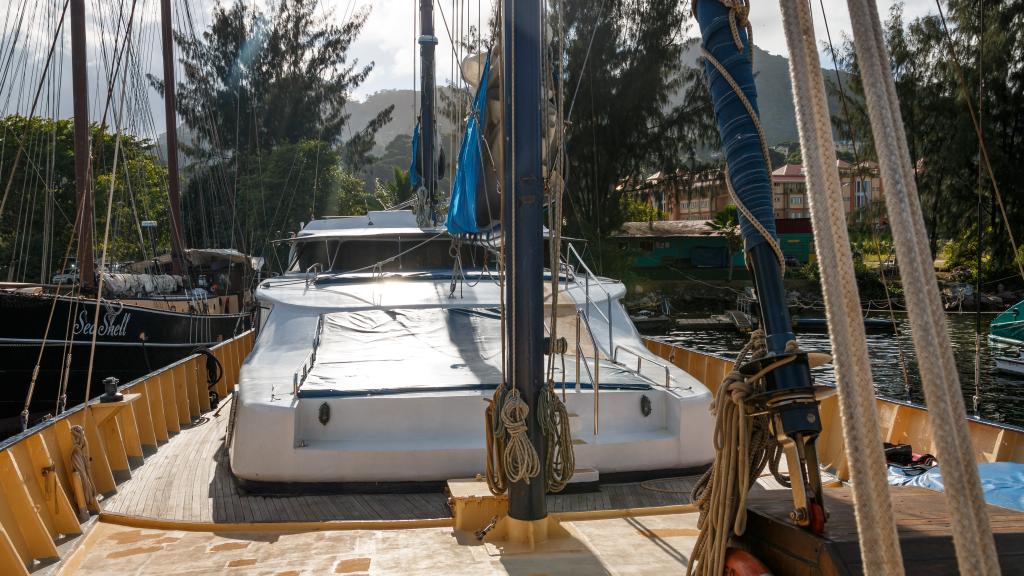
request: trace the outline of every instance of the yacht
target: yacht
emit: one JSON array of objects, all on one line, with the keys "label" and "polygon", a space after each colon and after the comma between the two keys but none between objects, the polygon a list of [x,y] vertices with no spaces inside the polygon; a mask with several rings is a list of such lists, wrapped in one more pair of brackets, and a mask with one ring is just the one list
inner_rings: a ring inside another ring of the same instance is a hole
[{"label": "yacht", "polygon": [[[491,245],[481,242],[453,247],[452,238],[444,229],[420,228],[412,211],[381,212],[366,215],[313,220],[291,240],[290,272],[262,282],[256,292],[262,325],[253,350],[241,368],[230,448],[231,469],[237,478],[255,488],[284,484],[432,482],[484,473],[485,449],[483,407],[502,380],[501,288]],[[568,256],[557,267],[557,333],[565,338],[555,358],[554,387],[569,411],[579,482],[633,473],[669,475],[706,466],[713,457],[709,390],[695,378],[648,351],[620,302],[626,291],[620,282],[596,276],[583,264],[574,245],[567,245]],[[551,273],[548,269],[545,295],[546,325],[550,325]],[[453,253],[462,264],[453,271]]]}]

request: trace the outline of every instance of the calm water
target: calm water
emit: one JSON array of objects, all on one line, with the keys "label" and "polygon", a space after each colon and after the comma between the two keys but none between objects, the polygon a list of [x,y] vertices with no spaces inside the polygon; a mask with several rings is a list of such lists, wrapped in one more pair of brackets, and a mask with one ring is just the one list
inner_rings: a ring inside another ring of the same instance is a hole
[{"label": "calm water", "polygon": [[[987,339],[988,324],[995,315],[986,313],[982,316],[981,367],[979,414],[982,418],[1024,427],[1024,379],[996,373],[994,355],[1016,355],[1016,349],[989,343]],[[900,348],[906,361],[912,399],[922,404],[924,400],[908,323],[905,314],[896,314],[901,333],[899,338],[891,334],[868,335],[868,349],[877,392],[883,396],[900,399],[906,399],[904,379],[900,364]],[[967,411],[971,414],[975,377],[975,318],[971,315],[947,315],[949,330],[958,367]],[[733,356],[746,343],[746,337],[732,332],[670,330],[663,339],[702,351]],[[803,350],[829,351],[830,345],[827,334],[800,334],[797,339]],[[820,383],[834,383],[834,375],[831,367],[820,367],[813,372]],[[887,314],[875,317],[888,318]]]}]

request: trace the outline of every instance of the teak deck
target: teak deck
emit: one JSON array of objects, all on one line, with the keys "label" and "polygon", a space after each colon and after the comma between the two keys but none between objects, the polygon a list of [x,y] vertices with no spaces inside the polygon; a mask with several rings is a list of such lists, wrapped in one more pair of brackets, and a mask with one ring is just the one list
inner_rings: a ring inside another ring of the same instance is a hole
[{"label": "teak deck", "polygon": [[[104,512],[143,518],[192,522],[234,523],[247,522],[294,522],[340,520],[394,520],[444,518],[452,515],[443,491],[402,494],[320,494],[264,495],[247,494],[240,489],[230,471],[227,452],[223,442],[231,406],[222,403],[221,411],[208,413],[180,431],[132,471],[132,478],[120,484],[117,493],[103,502]],[[552,512],[638,508],[689,503],[696,477],[681,477],[632,483],[602,484],[597,491],[548,496],[548,509]],[[764,488],[776,488],[768,479],[763,479]]]},{"label": "teak deck", "polygon": [[[819,538],[794,526],[787,518],[792,507],[788,492],[752,494],[748,502],[749,511],[747,529],[743,541],[761,559],[781,574],[806,575],[849,575],[862,573],[859,543],[851,489],[844,487],[825,490],[826,506],[829,516],[824,537]],[[944,494],[917,487],[892,487],[890,491],[906,574],[911,575],[958,575],[950,517]],[[990,520],[1003,575],[1024,574],[1024,513],[988,505]]]}]

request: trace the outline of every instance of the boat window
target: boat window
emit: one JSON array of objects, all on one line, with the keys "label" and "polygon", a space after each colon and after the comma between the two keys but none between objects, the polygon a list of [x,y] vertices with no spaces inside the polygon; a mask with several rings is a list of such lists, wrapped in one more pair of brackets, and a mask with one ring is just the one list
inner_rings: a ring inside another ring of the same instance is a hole
[{"label": "boat window", "polygon": [[[297,258],[291,271],[304,271],[318,262],[324,271],[341,272],[358,271],[371,271],[376,264],[380,264],[379,270],[389,272],[451,268],[453,261],[450,238],[430,239],[418,236],[400,238],[328,240],[299,242],[296,246]],[[464,269],[482,268],[487,258],[484,248],[463,243],[461,247],[461,256]]]}]

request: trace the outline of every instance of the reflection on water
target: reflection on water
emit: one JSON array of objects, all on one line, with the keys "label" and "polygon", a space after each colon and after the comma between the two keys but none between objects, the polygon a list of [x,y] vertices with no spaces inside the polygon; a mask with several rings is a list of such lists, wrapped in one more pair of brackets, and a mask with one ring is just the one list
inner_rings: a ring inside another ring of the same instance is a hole
[{"label": "reflection on water", "polygon": [[[1024,379],[996,373],[994,359],[996,355],[1016,355],[1016,349],[994,343],[990,344],[987,339],[988,325],[994,315],[982,315],[981,366],[979,414],[982,418],[1024,427]],[[893,334],[871,334],[867,336],[869,354],[877,392],[883,396],[900,399],[906,399],[905,382],[900,362],[900,348],[906,361],[912,400],[920,403],[924,401],[917,364],[906,315],[896,314],[901,333],[898,340]],[[948,326],[959,371],[961,385],[968,414],[972,411],[975,377],[975,319],[972,314],[947,315]],[[746,343],[746,336],[731,332],[671,330],[662,339],[704,352],[733,356]],[[799,334],[797,340],[804,350],[828,351],[830,347],[828,336],[823,334]],[[814,369],[815,378],[821,383],[835,383],[831,366]],[[876,317],[888,318],[887,314]]]}]

